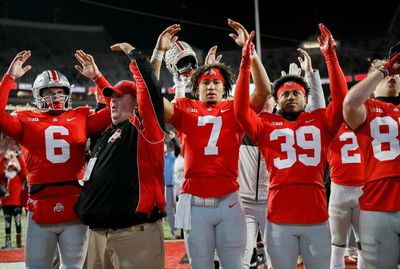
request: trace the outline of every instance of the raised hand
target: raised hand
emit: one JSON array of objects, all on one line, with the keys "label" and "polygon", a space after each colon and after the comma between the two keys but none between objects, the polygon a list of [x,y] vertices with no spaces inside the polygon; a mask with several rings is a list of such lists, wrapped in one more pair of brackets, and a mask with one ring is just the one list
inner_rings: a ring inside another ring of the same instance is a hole
[{"label": "raised hand", "polygon": [[21,77],[32,68],[31,67],[30,65],[23,67],[24,63],[28,60],[31,55],[31,51],[29,50],[25,50],[20,52],[19,52],[12,61],[6,73],[8,75],[9,75],[15,79],[15,80]]},{"label": "raised hand", "polygon": [[74,55],[80,64],[81,65],[74,65],[75,69],[79,71],[82,75],[88,78],[93,80],[99,77],[101,74],[96,64],[92,55],[86,53],[82,50],[77,50]]},{"label": "raised hand", "polygon": [[243,69],[250,70],[252,59],[253,61],[254,56],[254,52],[255,50],[254,45],[252,42],[255,33],[256,32],[252,31],[249,36],[242,50],[242,60],[240,68]]},{"label": "raised hand", "polygon": [[228,19],[228,24],[231,28],[235,30],[237,34],[232,33],[228,35],[241,47],[243,47],[248,39],[249,35],[245,27],[238,22]]},{"label": "raised hand", "polygon": [[157,50],[163,51],[165,52],[170,49],[173,45],[178,39],[178,38],[179,37],[175,36],[181,29],[180,24],[173,24],[165,29],[159,36],[157,40],[156,47]]},{"label": "raised hand", "polygon": [[325,57],[329,56],[333,56],[336,54],[335,51],[336,46],[334,40],[330,31],[321,23],[319,25],[319,30],[320,28],[321,35],[317,37],[318,42],[322,53]]},{"label": "raised hand", "polygon": [[390,76],[400,74],[400,52],[396,54],[386,62],[383,66],[384,67],[379,68],[380,71],[383,72],[385,77],[389,75]]},{"label": "raised hand", "polygon": [[212,47],[211,47],[207,54],[206,58],[205,59],[204,64],[207,65],[215,64],[219,63],[222,57],[222,55],[220,55],[216,57],[217,47],[218,46],[214,46]]},{"label": "raised hand", "polygon": [[113,45],[110,47],[112,51],[122,51],[127,55],[129,55],[130,52],[135,49],[133,46],[128,43],[124,42],[122,43],[117,43]]},{"label": "raised hand", "polygon": [[301,76],[301,68],[298,67],[296,63],[291,63],[289,66],[289,71],[287,74],[286,72],[282,70],[281,72],[281,76],[292,75]]},{"label": "raised hand", "polygon": [[303,57],[304,58],[298,57],[299,64],[300,62],[301,69],[305,71],[306,72],[311,72],[313,71],[311,58],[308,53],[304,50],[300,48],[297,49],[297,50]]}]

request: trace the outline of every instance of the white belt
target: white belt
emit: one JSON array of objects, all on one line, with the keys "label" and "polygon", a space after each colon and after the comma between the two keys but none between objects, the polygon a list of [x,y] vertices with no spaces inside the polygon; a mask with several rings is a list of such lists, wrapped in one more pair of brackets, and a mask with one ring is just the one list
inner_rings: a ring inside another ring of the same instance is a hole
[{"label": "white belt", "polygon": [[193,206],[200,207],[207,207],[214,208],[218,207],[219,203],[219,198],[213,198],[215,197],[208,198],[200,197],[192,195],[191,203]]}]

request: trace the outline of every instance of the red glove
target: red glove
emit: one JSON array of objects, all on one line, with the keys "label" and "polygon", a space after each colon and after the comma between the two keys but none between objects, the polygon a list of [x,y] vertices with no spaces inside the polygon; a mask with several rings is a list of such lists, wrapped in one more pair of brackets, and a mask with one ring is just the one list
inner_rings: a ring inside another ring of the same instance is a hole
[{"label": "red glove", "polygon": [[399,63],[400,57],[400,52],[396,54],[390,59],[381,67],[378,70],[382,72],[386,78],[387,75],[391,76],[399,74],[400,74],[400,61]]},{"label": "red glove", "polygon": [[240,69],[245,70],[250,70],[252,59],[253,58],[255,49],[254,50],[254,45],[252,42],[255,33],[256,32],[252,31],[249,36],[242,50],[242,60],[241,62]]},{"label": "red glove", "polygon": [[336,47],[334,40],[331,33],[330,32],[321,22],[319,25],[319,28],[321,32],[321,36],[318,36],[317,40],[318,40],[321,52],[326,57],[330,56],[334,56],[336,55],[335,51]]}]

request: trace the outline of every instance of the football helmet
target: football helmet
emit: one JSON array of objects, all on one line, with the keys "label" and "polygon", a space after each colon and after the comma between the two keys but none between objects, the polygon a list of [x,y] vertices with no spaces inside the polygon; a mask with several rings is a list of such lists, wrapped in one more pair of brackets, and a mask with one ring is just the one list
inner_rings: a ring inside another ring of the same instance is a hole
[{"label": "football helmet", "polygon": [[175,76],[178,76],[190,73],[193,70],[197,69],[198,63],[196,55],[190,45],[185,42],[181,41],[176,41],[174,45],[166,52],[165,57],[166,66],[170,73]]},{"label": "football helmet", "polygon": [[[50,110],[67,110],[71,108],[71,86],[68,80],[64,75],[59,72],[55,70],[46,70],[37,76],[33,84],[32,91],[35,105],[37,106],[39,110],[49,111]],[[60,88],[64,89],[64,94],[58,94],[46,96],[43,96],[43,90],[49,88]]]}]

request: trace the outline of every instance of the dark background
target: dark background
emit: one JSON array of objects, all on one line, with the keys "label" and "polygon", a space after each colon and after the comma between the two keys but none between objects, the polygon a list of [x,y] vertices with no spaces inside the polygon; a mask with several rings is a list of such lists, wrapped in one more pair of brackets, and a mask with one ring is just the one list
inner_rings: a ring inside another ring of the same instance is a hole
[{"label": "dark background", "polygon": [[[240,4],[229,1],[208,0],[196,1],[183,0],[173,1],[109,1],[61,0],[29,1],[19,0],[2,0],[0,8],[0,17],[11,19],[48,22],[62,24],[99,25],[104,26],[115,42],[127,41],[143,48],[152,48],[160,32],[169,25],[175,23],[181,23],[182,29],[179,38],[190,43],[196,47],[205,49],[217,43],[222,50],[235,49],[236,45],[231,41],[228,35],[231,32],[226,23],[227,18],[231,18],[240,22],[249,30],[255,29],[254,8],[254,1],[244,1]],[[318,32],[318,23],[323,22],[332,32],[335,39],[352,38],[367,38],[371,36],[386,38],[391,33],[400,31],[399,16],[399,1],[324,1],[313,0],[309,1],[283,0],[259,0],[261,38],[262,48],[269,48],[295,45],[306,39],[314,40]]]}]

